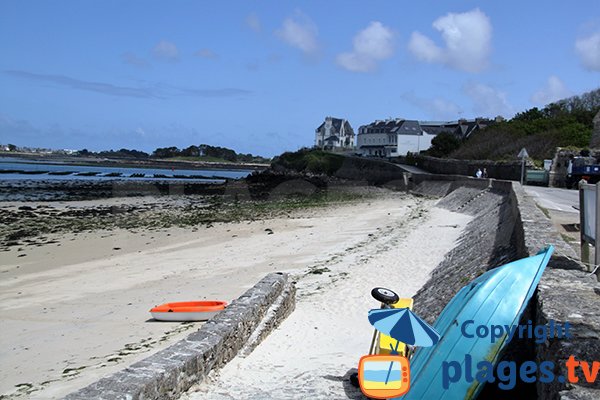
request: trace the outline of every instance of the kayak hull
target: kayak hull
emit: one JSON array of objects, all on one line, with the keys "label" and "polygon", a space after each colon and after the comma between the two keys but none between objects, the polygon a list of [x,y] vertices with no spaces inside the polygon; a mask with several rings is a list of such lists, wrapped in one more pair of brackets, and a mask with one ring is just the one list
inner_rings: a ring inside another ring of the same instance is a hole
[{"label": "kayak hull", "polygon": [[466,361],[470,359],[474,372],[479,362],[488,361],[495,365],[508,342],[506,335],[492,343],[489,337],[480,338],[476,335],[464,336],[462,330],[463,324],[469,324],[472,328],[481,325],[489,327],[493,325],[517,326],[521,317],[539,282],[553,251],[552,246],[534,256],[515,261],[489,271],[462,288],[443,310],[433,326],[441,335],[440,341],[434,346],[427,348],[418,348],[410,362],[411,366],[411,388],[401,399],[475,399],[484,385],[476,380],[467,381],[464,375],[458,381],[443,385],[443,364],[459,363],[464,370]]},{"label": "kayak hull", "polygon": [[190,302],[178,302],[162,304],[151,309],[150,312],[154,319],[161,321],[183,322],[190,321],[202,321],[209,320],[225,308],[227,303],[223,301],[194,301]]}]

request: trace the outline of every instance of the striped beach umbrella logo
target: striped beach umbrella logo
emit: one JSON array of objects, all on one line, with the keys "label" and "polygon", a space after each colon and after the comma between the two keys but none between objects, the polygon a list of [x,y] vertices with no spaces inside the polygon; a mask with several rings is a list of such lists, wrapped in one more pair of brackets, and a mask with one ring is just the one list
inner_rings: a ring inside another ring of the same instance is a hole
[{"label": "striped beach umbrella logo", "polygon": [[368,316],[369,322],[379,331],[401,342],[415,346],[424,347],[429,347],[434,345],[440,340],[440,334],[431,326],[407,308],[399,308],[397,309],[374,309],[369,311]]}]

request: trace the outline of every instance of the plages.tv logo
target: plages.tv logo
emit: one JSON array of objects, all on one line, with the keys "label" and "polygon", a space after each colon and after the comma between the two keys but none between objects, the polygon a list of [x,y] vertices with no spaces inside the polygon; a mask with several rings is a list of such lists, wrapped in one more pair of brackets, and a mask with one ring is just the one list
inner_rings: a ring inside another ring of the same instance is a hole
[{"label": "plages.tv logo", "polygon": [[361,390],[368,398],[384,399],[401,396],[410,390],[410,364],[408,358],[413,351],[406,345],[426,347],[433,346],[439,341],[440,335],[436,330],[415,314],[408,308],[373,309],[369,311],[368,319],[379,334],[389,339],[382,341],[389,344],[390,354],[378,354],[371,354],[361,357],[359,364],[358,380]]},{"label": "plages.tv logo", "polygon": [[[515,387],[518,379],[526,383],[540,382],[545,384],[555,382],[563,383],[567,381],[571,383],[578,383],[580,379],[577,373],[579,368],[584,380],[589,384],[597,381],[600,369],[600,361],[578,360],[571,354],[565,363],[567,375],[556,375],[555,362],[549,360],[540,362],[526,361],[519,365],[514,361],[501,361],[496,364],[486,360],[480,361],[474,364],[472,354],[464,354],[464,360],[442,361],[442,385],[444,389],[449,389],[451,385],[463,379],[470,383],[476,380],[481,383],[497,383],[499,388],[503,390],[510,390]],[[544,325],[532,325],[532,321],[528,321],[527,324],[515,326],[503,325],[476,325],[472,319],[462,322],[460,329],[463,337],[469,339],[484,339],[489,338],[491,345],[506,337],[507,343],[516,338],[521,339],[530,339],[539,344],[553,338],[562,339],[571,337],[569,321],[561,324],[553,320]]]},{"label": "plages.tv logo", "polygon": [[361,390],[367,397],[379,399],[386,399],[403,395],[410,389],[410,365],[407,358],[398,354],[391,355],[366,355],[361,358],[359,364],[359,374],[358,376]]}]

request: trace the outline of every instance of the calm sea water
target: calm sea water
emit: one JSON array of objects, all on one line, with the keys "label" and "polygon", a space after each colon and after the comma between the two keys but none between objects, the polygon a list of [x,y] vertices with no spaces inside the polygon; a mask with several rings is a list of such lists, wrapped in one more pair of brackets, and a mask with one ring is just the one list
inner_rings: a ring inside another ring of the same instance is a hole
[{"label": "calm sea water", "polygon": [[[252,170],[217,169],[205,170],[193,170],[173,168],[129,168],[94,166],[82,166],[49,164],[34,161],[15,158],[0,158],[0,170],[11,170],[49,172],[64,172],[69,171],[76,172],[68,175],[53,175],[46,173],[32,174],[10,173],[0,173],[0,180],[46,180],[50,179],[71,180],[79,179],[87,180],[110,179],[143,180],[156,179],[153,174],[159,174],[168,177],[174,177],[174,175],[179,175],[197,177],[190,179],[196,181],[214,181],[220,178],[241,179],[252,173]],[[86,173],[87,172],[98,172],[97,176],[78,176],[75,173]],[[113,177],[105,176],[112,173],[121,173],[121,177]],[[130,177],[134,174],[143,174],[145,177]]]}]

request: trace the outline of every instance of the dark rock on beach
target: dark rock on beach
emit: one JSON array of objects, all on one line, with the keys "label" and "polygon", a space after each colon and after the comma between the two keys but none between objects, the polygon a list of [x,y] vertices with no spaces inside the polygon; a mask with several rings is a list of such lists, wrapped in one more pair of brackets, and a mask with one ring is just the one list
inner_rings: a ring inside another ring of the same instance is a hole
[{"label": "dark rock on beach", "polygon": [[140,181],[110,180],[78,180],[0,180],[0,201],[60,201],[89,200],[102,198],[144,196],[176,194],[200,194],[205,195],[222,194],[224,189],[222,184],[188,181],[184,182],[172,181]]}]

